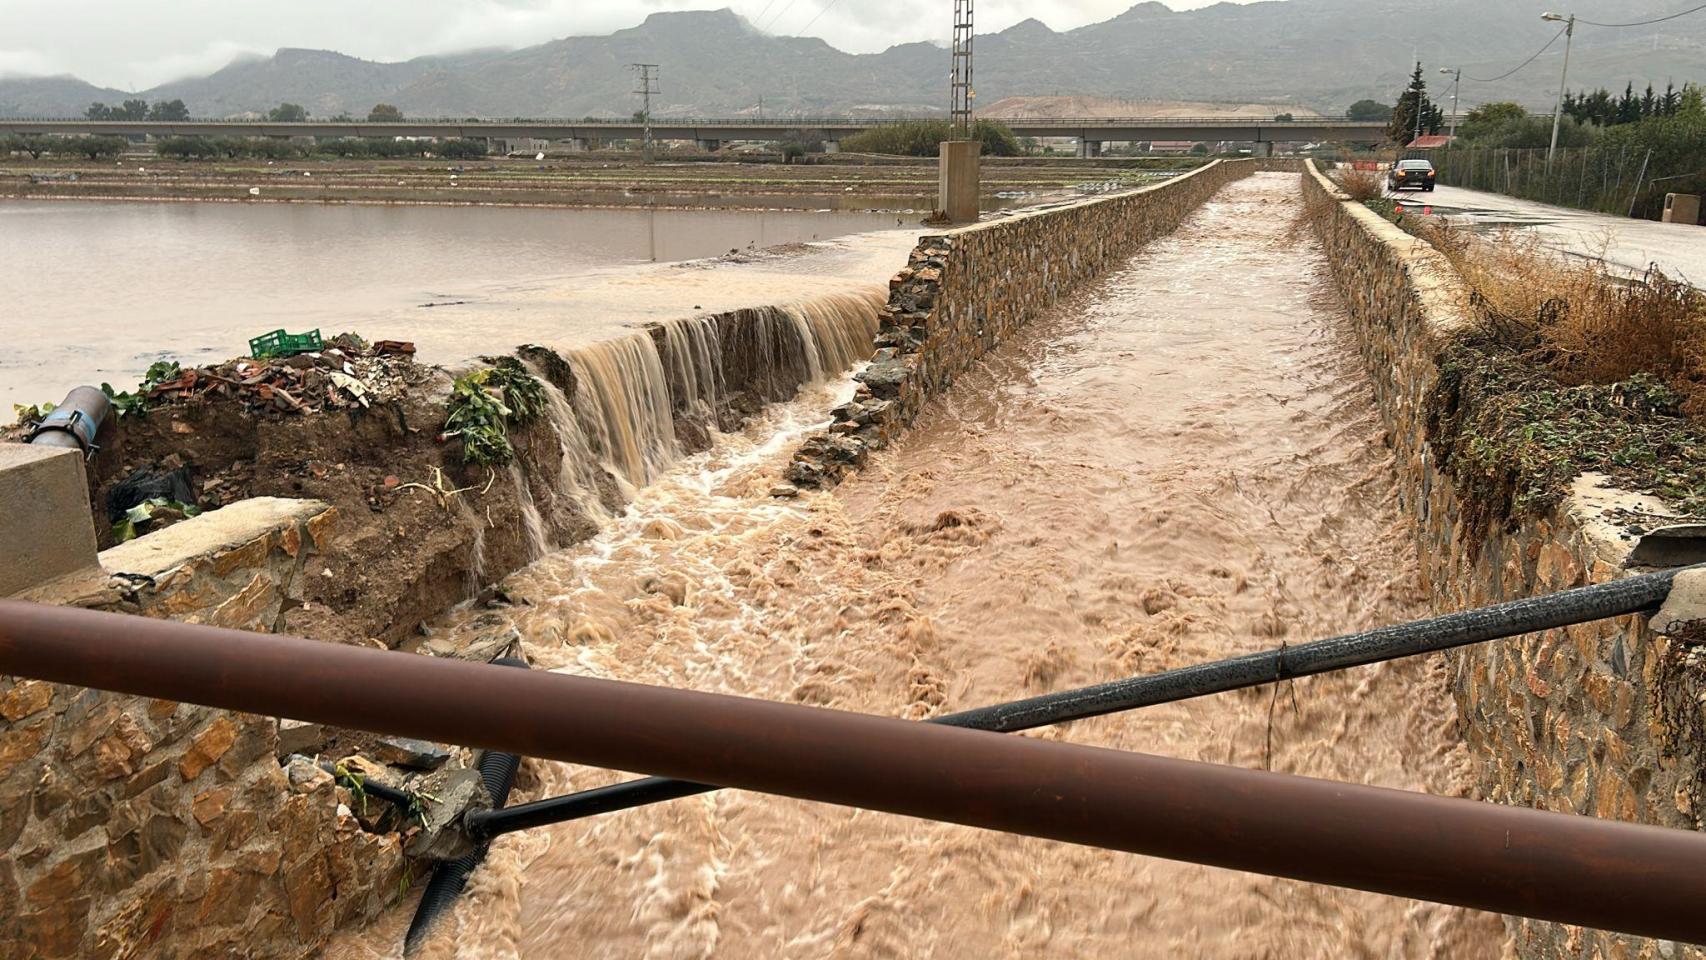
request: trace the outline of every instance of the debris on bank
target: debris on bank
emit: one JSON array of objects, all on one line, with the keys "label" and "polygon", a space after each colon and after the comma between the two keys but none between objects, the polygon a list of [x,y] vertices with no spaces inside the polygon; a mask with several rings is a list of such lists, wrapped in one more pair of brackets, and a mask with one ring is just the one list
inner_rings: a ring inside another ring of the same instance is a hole
[{"label": "debris on bank", "polygon": [[370,343],[348,333],[331,339],[323,350],[267,359],[241,358],[213,366],[180,370],[176,377],[154,384],[146,393],[149,402],[170,405],[204,400],[235,399],[252,412],[272,411],[289,415],[340,409],[365,408],[399,399],[409,388],[427,380],[431,371],[415,363],[413,343],[383,340]]}]

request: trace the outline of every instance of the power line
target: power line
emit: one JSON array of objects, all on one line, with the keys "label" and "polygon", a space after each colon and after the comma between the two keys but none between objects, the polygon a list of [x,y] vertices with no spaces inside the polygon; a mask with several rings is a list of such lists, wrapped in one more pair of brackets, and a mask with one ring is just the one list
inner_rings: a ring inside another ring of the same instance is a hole
[{"label": "power line", "polygon": [[1577,23],[1600,27],[1618,28],[1649,25],[1663,22],[1674,19],[1706,9],[1706,2],[1698,6],[1677,13],[1654,19],[1625,23],[1600,23],[1581,19],[1577,19]]},{"label": "power line", "polygon": [[768,0],[764,7],[760,10],[758,14],[749,21],[756,27],[763,18],[765,13],[773,6],[776,0]]},{"label": "power line", "polygon": [[773,27],[780,21],[782,17],[794,4],[798,0],[788,0],[788,2],[774,15],[767,22],[767,26]]},{"label": "power line", "polygon": [[1533,62],[1556,42],[1558,38],[1563,36],[1568,27],[1562,29],[1535,53],[1513,69],[1493,78],[1465,77],[1473,82],[1495,82],[1506,78],[1521,70]]},{"label": "power line", "polygon": [[831,0],[815,16],[802,27],[797,32],[802,34],[814,24],[826,13],[840,2],[840,0]]}]

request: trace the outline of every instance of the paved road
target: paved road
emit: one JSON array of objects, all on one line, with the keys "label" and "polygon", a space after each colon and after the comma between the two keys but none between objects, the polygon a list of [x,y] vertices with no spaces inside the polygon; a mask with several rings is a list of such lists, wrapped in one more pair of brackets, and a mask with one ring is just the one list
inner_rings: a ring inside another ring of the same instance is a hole
[{"label": "paved road", "polygon": [[1435,213],[1461,217],[1482,226],[1511,226],[1539,233],[1547,244],[1574,254],[1598,257],[1638,275],[1655,262],[1667,273],[1706,288],[1706,227],[1637,220],[1547,205],[1497,194],[1441,185],[1432,193],[1406,193],[1403,197],[1434,206]]}]

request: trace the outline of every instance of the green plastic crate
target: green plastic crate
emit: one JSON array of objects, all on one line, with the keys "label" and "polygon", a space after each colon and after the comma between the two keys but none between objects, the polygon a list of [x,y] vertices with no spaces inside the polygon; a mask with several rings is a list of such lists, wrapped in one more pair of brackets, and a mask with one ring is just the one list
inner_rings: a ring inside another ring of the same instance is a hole
[{"label": "green plastic crate", "polygon": [[257,359],[292,356],[322,349],[322,338],[318,329],[301,334],[289,334],[283,328],[251,339],[249,343],[251,357]]}]

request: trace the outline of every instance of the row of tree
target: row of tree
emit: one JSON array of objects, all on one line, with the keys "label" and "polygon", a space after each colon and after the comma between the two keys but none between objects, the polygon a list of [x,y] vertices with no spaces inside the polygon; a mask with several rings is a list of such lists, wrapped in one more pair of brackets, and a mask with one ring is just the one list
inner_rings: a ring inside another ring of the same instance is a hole
[{"label": "row of tree", "polygon": [[[937,156],[941,142],[951,138],[950,122],[946,120],[920,120],[878,125],[841,140],[841,148],[847,152],[919,156]],[[1015,156],[1021,153],[1020,143],[1008,126],[991,120],[976,120],[972,132],[972,138],[981,141],[981,153],[986,156]]]},{"label": "row of tree", "polygon": [[[457,139],[436,141],[381,138],[338,138],[309,143],[270,138],[220,137],[169,137],[156,143],[157,156],[181,160],[227,159],[289,160],[320,156],[347,158],[402,159],[428,156],[456,160],[480,159],[488,154],[487,144],[483,140]],[[81,157],[93,161],[115,159],[129,147],[129,141],[123,136],[82,136],[17,135],[0,137],[0,157],[23,153],[36,160],[44,156]]]},{"label": "row of tree", "polygon": [[[182,99],[151,103],[144,99],[130,99],[116,106],[110,106],[102,102],[94,102],[85,110],[85,116],[91,120],[114,121],[188,121],[191,113]],[[309,119],[308,110],[299,104],[284,102],[266,112],[266,119],[271,122],[303,122]],[[386,103],[378,103],[370,110],[366,118],[368,122],[402,122],[405,118],[399,107]],[[329,118],[329,122],[355,122],[355,118],[346,113]]]},{"label": "row of tree", "polygon": [[1643,94],[1637,94],[1631,81],[1620,97],[1603,88],[1590,92],[1567,92],[1563,99],[1563,112],[1581,123],[1591,123],[1603,127],[1632,123],[1651,118],[1676,116],[1683,105],[1684,92],[1670,82],[1662,94],[1656,92],[1652,85],[1648,84]]},{"label": "row of tree", "polygon": [[1557,154],[1549,156],[1553,120],[1548,116],[1530,116],[1522,105],[1509,102],[1487,104],[1470,111],[1459,128],[1459,136],[1449,149],[1431,154],[1442,183],[1496,191],[1543,202],[1613,213],[1657,217],[1666,192],[1694,193],[1706,190],[1706,90],[1692,84],[1655,98],[1652,113],[1634,120],[1604,123],[1565,112],[1560,118]]},{"label": "row of tree", "polygon": [[485,157],[489,151],[485,141],[472,139],[424,140],[401,140],[389,138],[347,138],[326,139],[308,143],[270,138],[218,137],[172,137],[161,140],[156,146],[157,155],[180,160],[238,159],[288,160],[315,157],[334,157],[350,159],[406,159],[432,157],[454,160],[471,160]]},{"label": "row of tree", "polygon": [[182,121],[190,119],[189,111],[183,100],[160,101],[150,105],[145,99],[131,99],[117,106],[109,106],[99,101],[92,103],[85,113],[87,118],[93,120],[134,121]]},{"label": "row of tree", "polygon": [[16,154],[27,154],[34,160],[46,155],[72,157],[82,157],[92,160],[109,160],[118,157],[129,145],[129,140],[120,136],[94,136],[66,137],[42,135],[11,135],[0,137],[0,157]]}]

